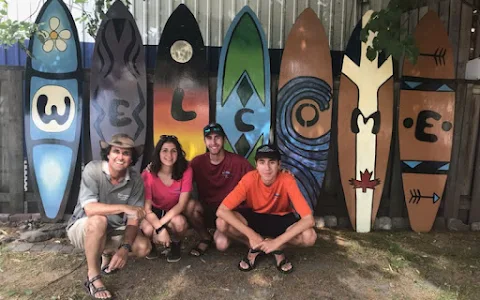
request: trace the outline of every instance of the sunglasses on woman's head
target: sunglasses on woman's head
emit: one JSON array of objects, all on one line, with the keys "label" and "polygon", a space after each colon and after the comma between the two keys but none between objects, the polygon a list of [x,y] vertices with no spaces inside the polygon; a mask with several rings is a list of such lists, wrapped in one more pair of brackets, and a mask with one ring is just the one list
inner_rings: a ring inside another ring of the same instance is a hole
[{"label": "sunglasses on woman's head", "polygon": [[177,140],[177,137],[174,135],[161,135],[160,138],[161,140],[171,138],[169,139],[173,139]]}]

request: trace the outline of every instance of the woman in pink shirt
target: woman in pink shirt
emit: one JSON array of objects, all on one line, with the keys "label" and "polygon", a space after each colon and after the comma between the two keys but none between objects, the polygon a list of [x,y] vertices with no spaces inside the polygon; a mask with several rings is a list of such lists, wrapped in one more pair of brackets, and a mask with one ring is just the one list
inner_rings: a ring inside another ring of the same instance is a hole
[{"label": "woman in pink shirt", "polygon": [[[189,166],[181,146],[176,136],[168,135],[162,135],[155,148],[149,170],[145,170],[142,174],[145,190],[145,207],[146,215],[145,219],[142,223],[141,228],[145,235],[152,238],[153,243],[162,245],[170,248],[167,258],[167,262],[175,262],[180,260],[181,256],[181,248],[180,241],[185,234],[188,228],[186,219],[182,214],[190,197],[192,189],[192,170]],[[151,253],[146,258],[153,258],[158,256],[154,246]]]}]

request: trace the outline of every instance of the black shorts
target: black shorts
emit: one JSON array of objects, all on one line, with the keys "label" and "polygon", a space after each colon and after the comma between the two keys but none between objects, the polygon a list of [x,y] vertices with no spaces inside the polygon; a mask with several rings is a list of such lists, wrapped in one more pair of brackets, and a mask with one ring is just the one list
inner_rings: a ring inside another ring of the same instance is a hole
[{"label": "black shorts", "polygon": [[249,227],[259,234],[264,237],[270,237],[275,238],[284,233],[287,229],[289,227],[298,221],[298,219],[293,212],[282,216],[281,215],[265,214],[256,213],[250,210],[242,210],[238,212],[245,218],[247,222]]},{"label": "black shorts", "polygon": [[167,211],[157,208],[152,205],[151,209],[154,214],[156,215],[158,219],[160,219],[165,215]]}]

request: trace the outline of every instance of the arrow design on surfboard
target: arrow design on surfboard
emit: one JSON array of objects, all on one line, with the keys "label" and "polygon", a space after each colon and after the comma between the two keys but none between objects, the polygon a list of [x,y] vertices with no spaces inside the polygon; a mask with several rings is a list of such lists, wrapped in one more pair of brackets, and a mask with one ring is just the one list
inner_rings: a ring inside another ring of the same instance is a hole
[{"label": "arrow design on surfboard", "polygon": [[435,193],[431,194],[433,195],[431,196],[422,195],[419,189],[412,189],[414,190],[410,190],[411,198],[410,196],[409,203],[417,204],[419,203],[421,199],[432,199],[434,204],[439,200],[440,200],[440,197]]},{"label": "arrow design on surfboard", "polygon": [[434,53],[421,53],[418,55],[422,56],[431,57],[435,60],[435,64],[438,66],[439,65],[445,65],[445,61],[446,49],[444,48],[437,48]]}]

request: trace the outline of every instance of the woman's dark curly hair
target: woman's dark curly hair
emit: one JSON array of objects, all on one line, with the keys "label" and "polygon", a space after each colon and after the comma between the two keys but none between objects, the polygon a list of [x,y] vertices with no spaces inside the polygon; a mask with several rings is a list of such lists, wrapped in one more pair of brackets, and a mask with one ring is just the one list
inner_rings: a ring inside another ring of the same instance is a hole
[{"label": "woman's dark curly hair", "polygon": [[160,160],[160,152],[162,148],[163,144],[168,142],[174,144],[176,148],[178,154],[177,159],[173,166],[172,179],[176,181],[180,180],[183,176],[183,174],[186,170],[188,166],[188,163],[185,157],[186,155],[179,142],[177,137],[169,135],[162,135],[159,140],[155,147],[152,157],[151,168],[150,166],[151,173],[156,174],[160,171],[162,164]]},{"label": "woman's dark curly hair", "polygon": [[[108,147],[104,148],[101,149],[101,156],[102,160],[104,160],[108,162],[108,156],[112,147],[110,144]],[[137,162],[139,158],[139,156],[135,148],[131,148],[132,157],[131,155],[131,157],[132,161],[130,165],[130,166],[134,166]]]}]

